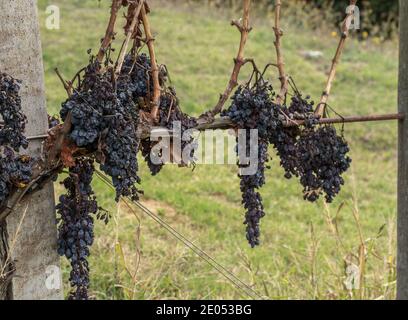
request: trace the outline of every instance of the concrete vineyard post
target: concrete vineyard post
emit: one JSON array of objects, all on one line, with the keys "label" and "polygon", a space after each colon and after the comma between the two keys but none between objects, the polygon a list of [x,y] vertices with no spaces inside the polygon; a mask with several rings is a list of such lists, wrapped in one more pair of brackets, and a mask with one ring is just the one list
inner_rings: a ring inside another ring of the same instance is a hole
[{"label": "concrete vineyard post", "polygon": [[[6,294],[0,290],[0,298],[17,299],[62,299],[62,288],[57,250],[57,235],[53,184],[50,182],[40,191],[22,201],[7,219],[8,243],[8,249],[13,260],[15,260],[16,272]],[[0,0],[0,71],[9,74],[15,78],[22,80],[21,94],[23,111],[27,115],[28,121],[26,132],[27,136],[43,135],[47,132],[48,126],[46,107],[42,55],[37,7],[37,1],[29,0],[16,0],[10,1]],[[42,140],[32,140],[27,152],[32,156],[40,156]],[[4,241],[0,241],[0,259],[2,250],[4,251]],[[3,236],[0,235],[0,240],[4,238],[4,231],[0,226],[0,231],[3,231]]]}]

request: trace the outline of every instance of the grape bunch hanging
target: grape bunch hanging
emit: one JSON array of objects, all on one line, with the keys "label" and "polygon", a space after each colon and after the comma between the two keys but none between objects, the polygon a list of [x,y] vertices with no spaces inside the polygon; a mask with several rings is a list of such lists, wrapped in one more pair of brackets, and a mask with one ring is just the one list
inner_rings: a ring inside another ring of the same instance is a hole
[{"label": "grape bunch hanging", "polygon": [[[252,247],[260,244],[260,219],[265,216],[264,208],[259,190],[265,183],[265,171],[268,167],[268,146],[272,145],[280,158],[280,163],[285,172],[285,177],[289,179],[295,176],[299,179],[303,187],[304,199],[313,202],[324,194],[327,202],[332,202],[333,198],[339,193],[344,181],[341,175],[350,167],[351,159],[347,156],[349,149],[343,137],[338,135],[333,125],[317,126],[317,118],[314,113],[314,104],[309,97],[304,98],[300,92],[296,91],[288,106],[277,104],[272,86],[262,79],[251,85],[240,86],[233,96],[231,106],[220,115],[230,118],[237,128],[249,130],[254,129],[258,130],[258,146],[257,171],[254,175],[239,174],[242,197],[242,203],[246,209],[245,220],[247,240]],[[305,120],[305,127],[287,126],[288,121]],[[247,132],[244,154],[250,154],[251,143]],[[244,165],[237,163],[241,171],[250,164]]]},{"label": "grape bunch hanging", "polygon": [[32,173],[33,159],[27,155],[18,155],[17,152],[28,147],[28,141],[24,134],[26,122],[26,118],[22,111],[20,93],[21,82],[6,74],[0,72],[0,113],[3,121],[0,125],[0,207],[3,207],[13,190],[24,187],[30,182]]},{"label": "grape bunch hanging", "polygon": [[[116,193],[115,200],[125,197],[137,202],[141,194],[138,155],[145,160],[152,175],[157,175],[166,163],[152,160],[163,156],[163,150],[157,149],[158,143],[144,133],[158,126],[174,132],[176,120],[181,125],[181,136],[190,129],[211,127],[217,114],[229,120],[233,129],[258,130],[258,166],[255,174],[243,174],[249,165],[238,163],[242,203],[245,209],[246,237],[252,248],[260,244],[260,220],[266,215],[260,189],[266,182],[265,173],[270,167],[269,145],[275,149],[287,179],[297,178],[302,186],[304,199],[313,202],[324,196],[327,202],[332,202],[344,183],[343,175],[350,166],[349,149],[346,141],[333,125],[319,123],[330,92],[331,82],[334,76],[331,72],[326,90],[317,108],[308,96],[303,96],[284,71],[280,47],[282,33],[279,26],[279,19],[275,20],[275,31],[279,78],[282,84],[277,93],[264,76],[269,64],[261,74],[253,60],[244,58],[243,51],[250,31],[249,22],[250,0],[244,0],[243,20],[233,22],[241,34],[241,41],[229,84],[214,109],[206,112],[197,119],[182,112],[175,88],[170,85],[167,67],[158,65],[147,15],[151,8],[142,0],[112,0],[111,18],[97,55],[88,50],[89,60],[86,67],[80,70],[70,82],[58,74],[68,94],[67,100],[61,104],[60,119],[49,117],[49,133],[44,145],[43,160],[16,153],[28,147],[28,140],[24,135],[26,118],[21,111],[20,82],[5,74],[0,73],[0,111],[3,121],[0,128],[0,208],[4,208],[6,202],[17,189],[33,191],[30,183],[34,181],[40,186],[67,168],[67,175],[62,183],[67,192],[60,196],[56,209],[58,214],[58,253],[71,262],[69,299],[84,300],[89,298],[89,262],[90,248],[93,243],[95,218],[108,223],[110,214],[99,207],[91,183],[95,172],[98,168],[110,178]],[[127,8],[124,42],[114,62],[115,24],[121,7]],[[241,67],[251,62],[254,71],[248,83],[238,86],[238,77]],[[180,155],[171,154],[171,160],[178,160],[180,167],[194,163],[194,146],[189,152],[187,160],[179,160]],[[196,146],[194,138],[181,139],[182,150],[189,145]],[[249,154],[252,141],[247,133],[244,153]],[[291,100],[286,100],[289,84],[293,90]],[[232,93],[231,103],[227,110],[222,109]],[[148,55],[142,51],[147,46]],[[280,5],[276,9],[279,18]]]},{"label": "grape bunch hanging", "polygon": [[94,173],[93,160],[88,158],[83,158],[76,161],[75,166],[69,169],[69,176],[62,182],[68,193],[60,196],[59,203],[56,208],[60,221],[58,228],[58,252],[61,256],[65,256],[70,261],[71,269],[69,280],[72,288],[69,298],[73,300],[84,300],[88,299],[89,278],[89,267],[87,259],[90,253],[89,248],[92,244],[94,240],[94,220],[93,216],[97,214],[99,210],[91,185],[93,174]]},{"label": "grape bunch hanging", "polygon": [[[60,218],[59,231],[59,254],[66,257],[71,263],[72,270],[70,275],[71,291],[69,298],[79,300],[88,299],[89,277],[89,267],[88,263],[89,249],[93,241],[93,220],[95,215],[105,220],[107,215],[98,205],[90,185],[94,171],[93,162],[98,163],[100,170],[110,177],[116,192],[115,200],[119,201],[121,197],[127,197],[136,202],[143,192],[140,188],[139,168],[137,155],[140,151],[153,175],[157,175],[165,164],[152,161],[151,153],[157,143],[147,138],[141,139],[139,132],[140,124],[148,120],[153,107],[151,101],[154,84],[151,58],[134,48],[123,56],[123,61],[114,63],[111,58],[114,49],[110,44],[104,51],[102,62],[89,50],[90,57],[88,66],[77,73],[75,85],[73,80],[70,84],[69,97],[61,106],[60,116],[64,124],[69,124],[66,149],[72,142],[77,156],[65,158],[65,166],[69,166],[69,177],[62,182],[68,193],[61,196],[57,209]],[[162,66],[157,74],[160,86],[160,98],[158,108],[158,124],[172,131],[174,121],[180,122],[182,133],[196,125],[196,121],[181,111],[175,89],[166,84],[168,76],[167,69]],[[193,138],[182,142],[182,146],[192,142]],[[129,13],[135,8],[130,3]],[[140,30],[136,27],[135,34],[139,34]],[[135,46],[140,45],[135,38]],[[194,158],[192,151],[191,160]]]}]

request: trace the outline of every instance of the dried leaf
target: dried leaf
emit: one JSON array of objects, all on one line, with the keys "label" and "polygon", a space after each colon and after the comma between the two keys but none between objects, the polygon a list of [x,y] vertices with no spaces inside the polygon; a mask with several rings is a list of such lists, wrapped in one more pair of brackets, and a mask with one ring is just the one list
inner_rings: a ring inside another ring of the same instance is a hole
[{"label": "dried leaf", "polygon": [[70,141],[68,139],[64,139],[64,141],[61,148],[61,160],[66,167],[71,167],[75,166],[75,161],[74,154],[77,150],[78,152],[78,147]]}]

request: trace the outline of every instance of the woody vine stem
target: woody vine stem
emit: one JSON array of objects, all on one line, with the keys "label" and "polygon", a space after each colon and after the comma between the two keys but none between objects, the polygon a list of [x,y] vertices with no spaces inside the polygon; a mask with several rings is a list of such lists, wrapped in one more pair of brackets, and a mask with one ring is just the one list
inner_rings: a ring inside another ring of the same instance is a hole
[{"label": "woody vine stem", "polygon": [[347,12],[347,16],[343,22],[341,30],[342,30],[340,39],[334,58],[333,58],[331,67],[327,81],[325,89],[321,97],[320,102],[317,107],[315,113],[321,117],[325,116],[325,109],[329,98],[336,73],[336,69],[339,62],[342,54],[344,50],[346,41],[349,35],[350,27],[351,23],[354,18],[354,8],[358,0],[350,0],[350,9],[352,9]]},{"label": "woody vine stem", "polygon": [[233,90],[237,87],[238,83],[238,78],[240,71],[242,67],[247,61],[245,60],[244,53],[245,48],[248,38],[249,34],[252,29],[250,26],[250,16],[251,0],[243,0],[243,16],[241,20],[233,20],[230,25],[237,27],[241,35],[240,40],[238,52],[236,58],[234,58],[234,67],[227,86],[224,92],[221,94],[217,104],[213,109],[203,114],[200,118],[208,119],[213,119],[215,115],[219,114],[222,110],[225,104]]},{"label": "woody vine stem", "polygon": [[275,0],[275,25],[273,28],[275,35],[275,40],[274,44],[276,49],[277,62],[277,66],[279,73],[279,77],[281,84],[281,88],[279,93],[277,97],[277,104],[281,104],[285,102],[286,94],[288,90],[288,78],[285,73],[284,66],[284,61],[282,52],[281,47],[281,39],[283,36],[283,31],[280,26],[281,8],[282,4],[281,0]]}]

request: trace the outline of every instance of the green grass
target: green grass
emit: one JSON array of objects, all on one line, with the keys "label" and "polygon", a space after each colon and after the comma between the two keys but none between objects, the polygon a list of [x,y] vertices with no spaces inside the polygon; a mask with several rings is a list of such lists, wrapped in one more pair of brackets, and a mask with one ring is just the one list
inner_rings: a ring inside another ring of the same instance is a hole
[{"label": "green grass", "polygon": [[[251,251],[246,241],[243,222],[243,210],[240,204],[239,182],[234,167],[200,165],[193,171],[169,165],[156,177],[151,177],[144,163],[141,170],[146,203],[169,223],[263,295],[276,299],[391,299],[395,296],[396,145],[396,124],[391,122],[365,124],[346,125],[345,135],[351,146],[352,168],[346,175],[346,184],[337,200],[326,209],[322,201],[313,205],[303,201],[299,183],[295,180],[286,180],[275,156],[272,169],[267,174],[267,185],[262,189],[267,215],[262,222],[262,246]],[[95,188],[101,205],[114,214],[109,226],[98,224],[91,262],[92,292],[97,299],[206,299],[246,298],[216,271],[141,212],[132,212],[122,203],[118,209],[112,193],[102,182],[95,178]],[[238,33],[227,23],[239,14],[230,12],[215,13],[206,8],[181,5],[172,6],[153,1],[152,22],[159,62],[167,65],[185,112],[197,115],[214,105],[227,82],[238,43]],[[39,0],[48,108],[50,114],[57,113],[66,95],[53,70],[57,66],[68,79],[87,63],[87,48],[97,50],[109,13],[106,2],[86,1]],[[352,39],[347,44],[330,100],[331,106],[342,115],[395,112],[396,108],[397,76],[397,45],[393,42],[377,45],[370,41],[360,42]],[[325,28],[315,33],[296,26],[287,19],[285,24],[284,51],[287,69],[303,92],[312,95],[317,100],[324,86],[328,68],[338,40],[330,35],[333,30]],[[254,21],[254,29],[250,36],[246,56],[255,58],[259,66],[275,60],[271,22],[259,14]],[[344,289],[345,261],[356,264],[360,245],[359,229],[367,247],[364,291]],[[45,7],[49,2],[61,7],[61,30],[45,29]],[[321,50],[325,57],[317,61],[305,60],[300,53],[304,50]],[[278,86],[277,74],[271,71],[267,76]],[[250,73],[246,68],[240,76],[243,81]],[[64,261],[64,273],[67,280],[68,267]],[[57,185],[57,194],[63,190]]]}]

